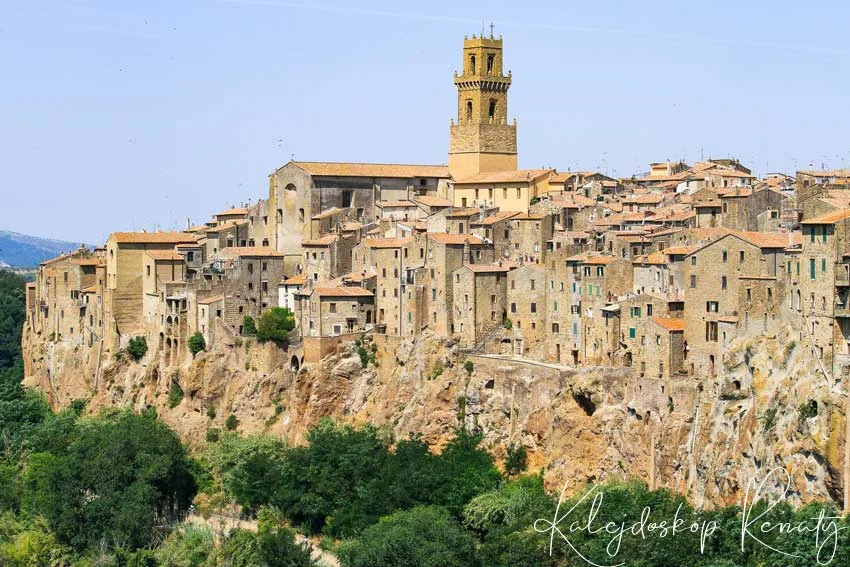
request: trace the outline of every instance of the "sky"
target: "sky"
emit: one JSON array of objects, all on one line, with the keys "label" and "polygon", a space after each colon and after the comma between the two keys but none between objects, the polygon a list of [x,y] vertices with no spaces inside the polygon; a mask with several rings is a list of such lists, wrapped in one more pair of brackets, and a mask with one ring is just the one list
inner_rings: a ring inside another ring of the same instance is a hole
[{"label": "sky", "polygon": [[598,169],[618,177],[640,174],[654,161],[735,156],[759,174],[800,169],[850,167],[850,45],[846,33],[850,2],[731,2],[460,2],[225,0],[72,1],[0,0],[0,229],[93,244],[102,243],[112,231],[184,228],[228,207],[268,197],[268,174],[289,160],[447,163],[449,121],[457,110],[451,73],[461,67],[462,38],[492,24],[504,40],[505,67],[514,73],[507,112],[518,121],[520,168]]}]

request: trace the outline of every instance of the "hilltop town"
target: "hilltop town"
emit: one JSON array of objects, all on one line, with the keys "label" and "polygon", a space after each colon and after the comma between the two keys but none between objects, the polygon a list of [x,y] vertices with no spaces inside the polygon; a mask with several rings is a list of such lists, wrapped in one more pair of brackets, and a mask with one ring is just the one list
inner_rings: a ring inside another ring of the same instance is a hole
[{"label": "hilltop town", "polygon": [[[351,343],[368,337],[391,355],[423,339],[495,370],[481,376],[480,395],[505,386],[496,382],[510,374],[568,376],[592,369],[609,369],[618,379],[619,400],[643,423],[678,412],[685,416],[670,446],[688,443],[692,452],[700,408],[707,398],[745,403],[773,371],[751,363],[762,340],[778,343],[774,364],[793,350],[813,382],[825,384],[824,394],[793,401],[825,419],[814,442],[819,451],[792,451],[797,459],[815,461],[822,471],[808,480],[813,493],[846,494],[846,419],[832,396],[850,373],[850,261],[850,170],[771,173],[760,179],[735,158],[651,163],[648,172],[618,179],[594,170],[518,169],[518,124],[507,112],[512,75],[504,70],[502,38],[473,36],[463,40],[462,69],[454,74],[458,112],[450,123],[448,165],[427,165],[290,161],[270,173],[268,196],[248,206],[228,208],[206,223],[177,232],[121,232],[110,235],[103,248],[83,248],[42,263],[35,282],[28,285],[25,342],[27,380],[51,393],[56,372],[73,372],[94,391],[131,339],[144,336],[149,349],[145,359],[162,376],[193,364],[188,338],[200,332],[208,350],[234,348],[251,337],[245,323],[278,306],[293,311],[296,325],[277,358],[295,374],[341,353]],[[576,405],[589,417],[600,404],[600,395],[572,391]],[[60,370],[50,358],[57,349],[74,350],[79,363]],[[669,454],[669,484],[696,483]],[[660,471],[653,440],[641,467]],[[743,419],[756,429],[761,409]]]}]

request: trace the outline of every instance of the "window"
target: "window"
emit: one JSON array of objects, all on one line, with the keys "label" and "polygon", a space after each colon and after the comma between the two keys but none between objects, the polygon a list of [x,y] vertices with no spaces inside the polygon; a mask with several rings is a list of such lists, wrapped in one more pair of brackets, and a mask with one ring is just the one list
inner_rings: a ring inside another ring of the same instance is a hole
[{"label": "window", "polygon": [[[148,265],[146,267],[146,274],[149,278],[151,274],[151,267],[152,266]],[[65,275],[65,281],[67,281],[67,272]]]},{"label": "window", "polygon": [[531,313],[536,313],[537,311],[535,302],[530,303],[530,307]]},{"label": "window", "polygon": [[722,290],[726,290],[727,288],[727,276],[721,276],[721,288]]},{"label": "window", "polygon": [[552,332],[555,333],[559,333],[559,324],[557,323],[553,323],[552,326]]},{"label": "window", "polygon": [[494,121],[496,110],[496,103],[495,99],[491,99],[489,105],[489,107],[488,116],[492,124],[493,120]]},{"label": "window", "polygon": [[494,63],[494,55],[492,54],[488,54],[487,59],[487,74],[489,75],[493,73]]},{"label": "window", "polygon": [[696,265],[697,263],[697,258],[696,256],[692,256],[691,259],[691,265]]},{"label": "window", "polygon": [[728,252],[727,250],[723,250],[722,253],[722,262],[725,263],[727,262],[728,258]]},{"label": "window", "polygon": [[653,305],[651,304],[647,304],[646,307],[646,313],[648,317],[651,317],[653,314]]},{"label": "window", "polygon": [[517,188],[516,191],[516,197],[517,199],[521,199],[521,188]]},{"label": "window", "polygon": [[690,278],[690,287],[691,289],[695,289],[696,287],[696,275],[691,275]]},{"label": "window", "polygon": [[331,313],[335,313],[337,312],[337,308],[336,303],[332,302],[329,305],[329,312]]},{"label": "window", "polygon": [[267,292],[268,290],[268,283],[267,281],[263,281],[262,283],[261,281],[261,288],[263,292]]},{"label": "window", "polygon": [[253,263],[248,263],[247,266],[248,272],[249,274],[253,274]]},{"label": "window", "polygon": [[535,290],[535,280],[531,279],[533,280],[530,280],[530,288],[531,290]]},{"label": "window", "polygon": [[816,277],[816,262],[814,258],[810,258],[810,279],[815,281]]},{"label": "window", "polygon": [[473,109],[473,104],[471,100],[468,100],[466,104],[466,120],[468,123],[472,121]]},{"label": "window", "polygon": [[822,225],[821,230],[822,228],[822,242],[825,243],[827,242],[827,233],[828,229],[827,225]]},{"label": "window", "polygon": [[262,266],[261,268],[263,272],[269,271],[268,270],[268,266],[267,262],[262,262]]},{"label": "window", "polygon": [[660,345],[662,344],[661,335],[656,335],[656,345]]},{"label": "window", "polygon": [[632,328],[629,328],[629,338],[633,339],[636,338],[636,330],[633,326]]},{"label": "window", "polygon": [[558,302],[554,300],[553,311],[557,312],[558,310]]},{"label": "window", "polygon": [[822,272],[825,273],[827,269],[827,262],[825,258],[822,258],[821,260],[821,264]]},{"label": "window", "polygon": [[476,72],[476,59],[475,55],[470,55],[469,62],[469,66],[470,74],[475,74]]},{"label": "window", "polygon": [[710,313],[717,313],[718,311],[719,305],[717,301],[710,301],[706,302],[706,311]]},{"label": "window", "polygon": [[511,313],[516,313],[516,303],[511,303],[510,309],[511,311]]},{"label": "window", "polygon": [[739,253],[739,261],[742,265],[744,263],[745,259],[745,252],[744,250],[740,250]]},{"label": "window", "polygon": [[706,321],[705,341],[717,342],[718,338],[718,325],[717,321]]}]

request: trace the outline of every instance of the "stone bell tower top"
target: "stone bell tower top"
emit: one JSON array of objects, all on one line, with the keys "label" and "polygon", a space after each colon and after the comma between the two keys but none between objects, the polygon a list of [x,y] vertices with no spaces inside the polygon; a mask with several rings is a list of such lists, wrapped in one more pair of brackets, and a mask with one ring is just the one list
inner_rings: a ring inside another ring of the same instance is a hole
[{"label": "stone bell tower top", "polygon": [[501,37],[495,38],[491,33],[490,37],[464,37],[462,73],[454,73],[454,83],[458,91],[458,101],[457,122],[452,121],[450,136],[449,169],[452,176],[456,178],[492,171],[516,170],[516,123],[508,124],[507,97],[511,82],[511,73],[505,75],[503,71],[503,42]]}]

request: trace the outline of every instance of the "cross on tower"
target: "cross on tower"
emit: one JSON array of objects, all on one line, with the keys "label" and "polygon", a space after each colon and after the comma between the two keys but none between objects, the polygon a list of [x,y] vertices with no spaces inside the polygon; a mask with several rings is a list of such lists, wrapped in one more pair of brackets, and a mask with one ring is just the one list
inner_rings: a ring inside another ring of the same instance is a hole
[{"label": "cross on tower", "polygon": [[490,25],[489,24],[490,30],[490,35],[492,39],[494,32],[494,24],[492,21]]}]

